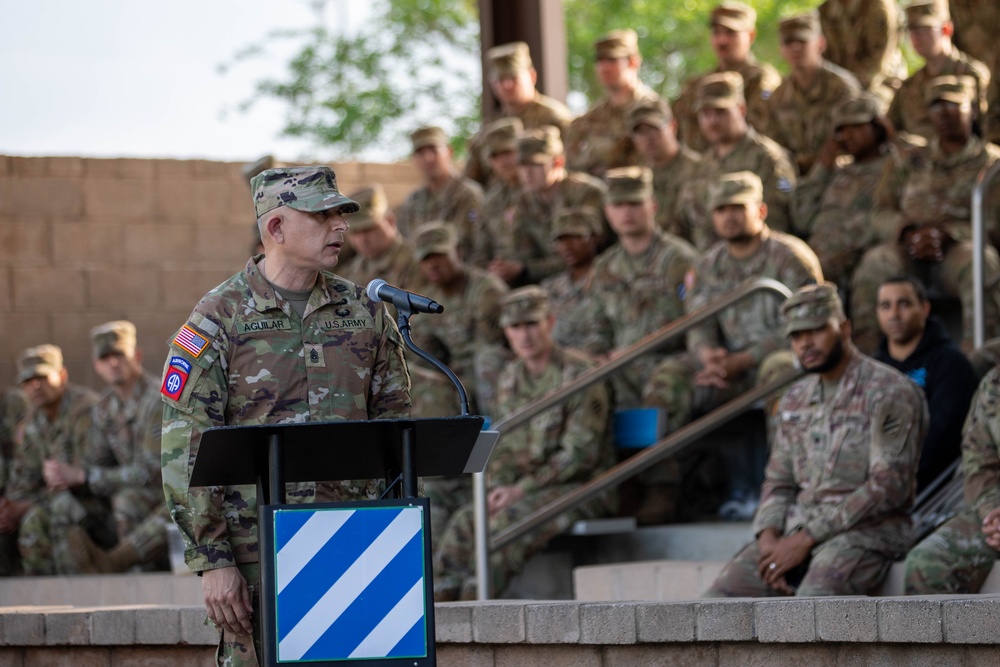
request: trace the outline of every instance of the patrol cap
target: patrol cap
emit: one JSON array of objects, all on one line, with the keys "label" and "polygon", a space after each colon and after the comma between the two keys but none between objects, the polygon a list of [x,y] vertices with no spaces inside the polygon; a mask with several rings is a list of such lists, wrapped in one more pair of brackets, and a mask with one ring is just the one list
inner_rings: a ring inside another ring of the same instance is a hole
[{"label": "patrol cap", "polygon": [[662,128],[671,122],[674,118],[671,109],[661,100],[646,99],[636,102],[629,111],[627,124],[633,133],[639,125],[649,125],[656,128]]},{"label": "patrol cap", "polygon": [[600,38],[594,43],[596,59],[616,59],[639,54],[637,33],[631,29],[612,30]]},{"label": "patrol cap", "polygon": [[739,171],[720,175],[710,186],[709,191],[710,209],[714,210],[723,206],[735,204],[753,205],[763,203],[763,188],[761,180],[755,173],[748,171]]},{"label": "patrol cap", "polygon": [[872,95],[865,93],[845,100],[835,106],[832,115],[832,122],[835,129],[845,126],[866,124],[880,117],[880,102]]},{"label": "patrol cap", "polygon": [[727,109],[735,107],[740,104],[745,104],[744,83],[742,75],[734,71],[727,71],[705,75],[700,82],[695,107],[697,112],[704,108],[721,109]]},{"label": "patrol cap", "polygon": [[365,187],[351,194],[351,198],[357,202],[360,208],[358,212],[350,218],[350,231],[362,231],[373,228],[383,217],[388,209],[388,202],[386,194],[382,186],[376,183]]},{"label": "patrol cap", "polygon": [[353,213],[359,210],[357,203],[341,194],[338,188],[334,171],[329,166],[304,166],[279,168],[266,170],[251,178],[251,184],[256,212],[258,218],[269,211],[282,206],[305,212],[316,212],[340,207],[346,213]]},{"label": "patrol cap", "polygon": [[779,34],[782,42],[793,41],[800,41],[807,42],[822,36],[818,13],[814,12],[808,13],[789,17],[780,21],[779,26]]},{"label": "patrol cap", "polygon": [[522,71],[530,70],[533,66],[528,44],[522,41],[518,41],[492,47],[487,52],[487,56],[490,61],[494,76],[512,75]]},{"label": "patrol cap", "polygon": [[952,102],[959,104],[970,102],[975,98],[976,81],[973,77],[966,75],[960,76],[941,76],[933,79],[925,86],[925,101],[928,106],[940,100]]},{"label": "patrol cap", "polygon": [[36,377],[46,376],[52,373],[62,372],[63,367],[63,355],[60,348],[51,344],[44,344],[24,350],[18,358],[17,363],[17,383],[19,384]]},{"label": "patrol cap", "polygon": [[652,199],[653,195],[652,180],[652,172],[648,167],[631,166],[608,170],[605,174],[607,189],[605,201],[610,204],[633,202],[641,202]]},{"label": "patrol cap", "polygon": [[457,237],[454,227],[448,223],[435,221],[426,223],[416,228],[414,242],[415,254],[418,261],[435,254],[454,254],[457,250]]},{"label": "patrol cap", "polygon": [[710,26],[720,25],[731,30],[739,32],[747,32],[755,29],[757,15],[755,10],[742,2],[726,1],[717,5],[711,12]]},{"label": "patrol cap", "polygon": [[550,313],[548,293],[537,285],[530,285],[510,291],[501,301],[500,326],[506,327],[529,322],[538,322],[544,320]]},{"label": "patrol cap", "polygon": [[833,317],[844,318],[843,306],[837,291],[836,285],[829,282],[804,286],[793,294],[782,306],[782,314],[785,320],[785,332],[786,338],[796,332],[821,328]]},{"label": "patrol cap", "polygon": [[939,0],[916,2],[905,7],[906,19],[906,27],[909,29],[923,27],[938,27],[951,20],[948,4]]},{"label": "patrol cap", "polygon": [[522,121],[515,117],[504,117],[490,123],[484,130],[484,145],[482,151],[482,156],[487,159],[499,153],[510,151],[517,151],[519,139],[524,130]]},{"label": "patrol cap", "polygon": [[447,136],[442,128],[436,126],[420,127],[411,133],[410,137],[412,145],[412,152],[416,152],[423,148],[430,146],[448,146],[448,140]]},{"label": "patrol cap", "polygon": [[555,156],[563,154],[564,148],[558,129],[553,126],[548,125],[525,132],[518,141],[519,160],[520,164],[540,164]]},{"label": "patrol cap", "polygon": [[554,219],[552,224],[551,239],[555,240],[564,236],[571,236],[587,237],[600,234],[601,221],[599,212],[595,208],[588,206],[581,206],[561,210]]},{"label": "patrol cap", "polygon": [[99,359],[111,353],[120,353],[130,358],[135,354],[137,337],[135,324],[125,320],[108,322],[93,328],[90,333],[92,341],[93,357]]}]

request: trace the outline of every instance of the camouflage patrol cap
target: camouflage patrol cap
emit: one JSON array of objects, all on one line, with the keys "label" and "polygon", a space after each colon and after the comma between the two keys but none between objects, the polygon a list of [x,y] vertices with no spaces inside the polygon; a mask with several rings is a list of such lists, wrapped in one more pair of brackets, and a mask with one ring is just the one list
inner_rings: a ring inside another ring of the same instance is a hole
[{"label": "camouflage patrol cap", "polygon": [[17,361],[17,383],[19,384],[36,377],[48,376],[52,373],[57,373],[63,371],[63,355],[60,348],[51,344],[44,344],[23,350]]},{"label": "camouflage patrol cap", "polygon": [[928,106],[940,100],[961,104],[970,102],[975,99],[976,81],[972,76],[962,75],[964,76],[940,76],[929,81],[925,88],[925,101]]},{"label": "camouflage patrol cap", "polygon": [[137,337],[135,324],[125,320],[108,322],[93,328],[90,333],[92,341],[93,357],[99,359],[111,353],[120,353],[130,358],[135,354]]},{"label": "camouflage patrol cap", "polygon": [[649,125],[656,128],[662,128],[671,122],[674,118],[671,109],[661,100],[646,99],[636,102],[629,111],[628,120],[628,124],[630,131],[634,132],[639,125]]},{"label": "camouflage patrol cap", "polygon": [[710,209],[714,210],[723,206],[735,204],[753,205],[763,203],[763,188],[761,180],[755,173],[748,171],[721,174],[710,186],[709,191]]},{"label": "camouflage patrol cap", "polygon": [[414,238],[415,256],[419,261],[431,255],[438,254],[446,255],[453,254],[457,251],[457,236],[453,226],[444,222],[427,222],[416,229]]},{"label": "camouflage patrol cap", "polygon": [[604,201],[610,204],[633,202],[642,202],[652,199],[653,195],[652,180],[653,180],[652,171],[646,167],[632,166],[608,170],[605,174],[605,178],[607,185],[607,190]]},{"label": "camouflage patrol cap", "polygon": [[509,151],[517,151],[519,139],[524,130],[522,121],[515,117],[505,117],[491,122],[484,130],[484,146],[482,152],[482,156],[487,159],[497,154]]},{"label": "camouflage patrol cap", "polygon": [[537,285],[530,285],[513,290],[505,295],[500,304],[501,309],[500,322],[501,327],[507,327],[523,323],[543,321],[550,313],[548,293]]},{"label": "camouflage patrol cap", "polygon": [[948,2],[940,0],[931,0],[933,1],[917,2],[905,7],[907,29],[923,27],[939,27],[945,23],[951,21]]},{"label": "camouflage patrol cap", "polygon": [[282,206],[305,212],[315,212],[337,208],[341,208],[346,213],[357,212],[359,208],[357,203],[341,194],[338,189],[334,171],[328,166],[306,166],[281,168],[265,170],[251,179],[251,184],[256,212],[258,218],[269,211]]},{"label": "camouflage patrol cap", "polygon": [[357,202],[360,208],[358,212],[350,218],[350,231],[363,231],[374,227],[383,217],[388,209],[388,202],[386,194],[383,188],[380,184],[375,183],[351,194],[350,198]]},{"label": "camouflage patrol cap", "polygon": [[494,76],[512,75],[522,71],[530,70],[533,66],[528,44],[522,41],[518,41],[493,47],[487,51],[487,56],[491,63],[492,71]]},{"label": "camouflage patrol cap", "polygon": [[563,154],[564,149],[558,128],[548,125],[525,132],[518,141],[519,160],[520,164],[537,164],[546,162],[550,158]]},{"label": "camouflage patrol cap", "polygon": [[697,112],[704,108],[721,109],[728,109],[745,103],[744,83],[742,75],[734,71],[728,71],[710,74],[703,77],[700,82],[695,107]]},{"label": "camouflage patrol cap", "polygon": [[794,332],[822,328],[833,317],[844,320],[844,310],[835,284],[828,282],[804,286],[787,299],[782,306],[782,314],[785,320],[785,337],[791,336]]},{"label": "camouflage patrol cap", "polygon": [[834,129],[850,125],[861,125],[869,123],[879,117],[881,104],[872,94],[865,93],[860,95],[846,99],[836,106],[831,114]]},{"label": "camouflage patrol cap", "polygon": [[412,152],[415,153],[421,149],[430,146],[449,146],[447,136],[442,128],[436,126],[420,127],[411,133],[410,137],[412,145]]},{"label": "camouflage patrol cap", "polygon": [[617,59],[639,54],[637,33],[631,29],[612,30],[600,38],[594,43],[596,59]]},{"label": "camouflage patrol cap", "polygon": [[710,26],[720,25],[731,30],[739,32],[747,32],[755,29],[757,15],[755,10],[749,6],[741,2],[726,1],[719,4],[711,12]]},{"label": "camouflage patrol cap", "polygon": [[587,237],[599,234],[601,225],[600,214],[595,208],[588,206],[581,206],[561,210],[552,221],[551,239],[555,240],[564,236],[572,236]]},{"label": "camouflage patrol cap", "polygon": [[780,21],[779,26],[779,34],[782,42],[793,41],[800,41],[807,42],[822,36],[821,28],[818,13],[814,12],[789,17]]}]

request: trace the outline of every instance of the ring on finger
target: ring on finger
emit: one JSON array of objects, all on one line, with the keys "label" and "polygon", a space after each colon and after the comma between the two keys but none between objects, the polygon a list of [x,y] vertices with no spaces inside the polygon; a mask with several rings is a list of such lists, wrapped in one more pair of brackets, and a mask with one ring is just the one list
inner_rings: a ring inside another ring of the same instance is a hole
[{"label": "ring on finger", "polygon": [[768,566],[768,569],[770,570],[774,570],[778,567],[777,566],[775,562],[771,562]]}]

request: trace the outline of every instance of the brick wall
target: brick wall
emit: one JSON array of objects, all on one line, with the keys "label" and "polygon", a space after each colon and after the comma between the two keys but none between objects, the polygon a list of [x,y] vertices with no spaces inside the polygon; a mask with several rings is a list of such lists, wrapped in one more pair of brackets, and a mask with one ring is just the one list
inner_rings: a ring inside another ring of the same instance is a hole
[{"label": "brick wall", "polygon": [[[66,157],[29,158],[0,156],[0,337],[0,389],[13,382],[15,357],[26,347],[50,341],[63,349],[71,380],[98,388],[101,384],[91,368],[88,332],[92,326],[113,319],[126,318],[136,323],[148,370],[159,373],[166,350],[165,340],[179,327],[201,295],[243,267],[249,253],[254,215],[241,164],[193,160],[93,159]],[[347,193],[367,182],[382,182],[393,205],[400,202],[417,184],[418,176],[409,164],[346,164],[334,165],[340,187]]]}]

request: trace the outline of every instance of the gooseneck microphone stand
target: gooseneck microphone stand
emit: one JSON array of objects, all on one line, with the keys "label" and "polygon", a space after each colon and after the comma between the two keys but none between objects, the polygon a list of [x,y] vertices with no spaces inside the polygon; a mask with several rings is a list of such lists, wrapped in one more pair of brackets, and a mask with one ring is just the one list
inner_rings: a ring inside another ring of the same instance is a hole
[{"label": "gooseneck microphone stand", "polygon": [[409,308],[396,304],[398,315],[397,324],[406,346],[421,358],[425,360],[445,375],[452,383],[458,392],[461,404],[461,416],[469,416],[469,402],[466,390],[462,382],[452,370],[444,363],[426,351],[415,345],[411,337],[411,327],[409,320],[413,313]]}]

